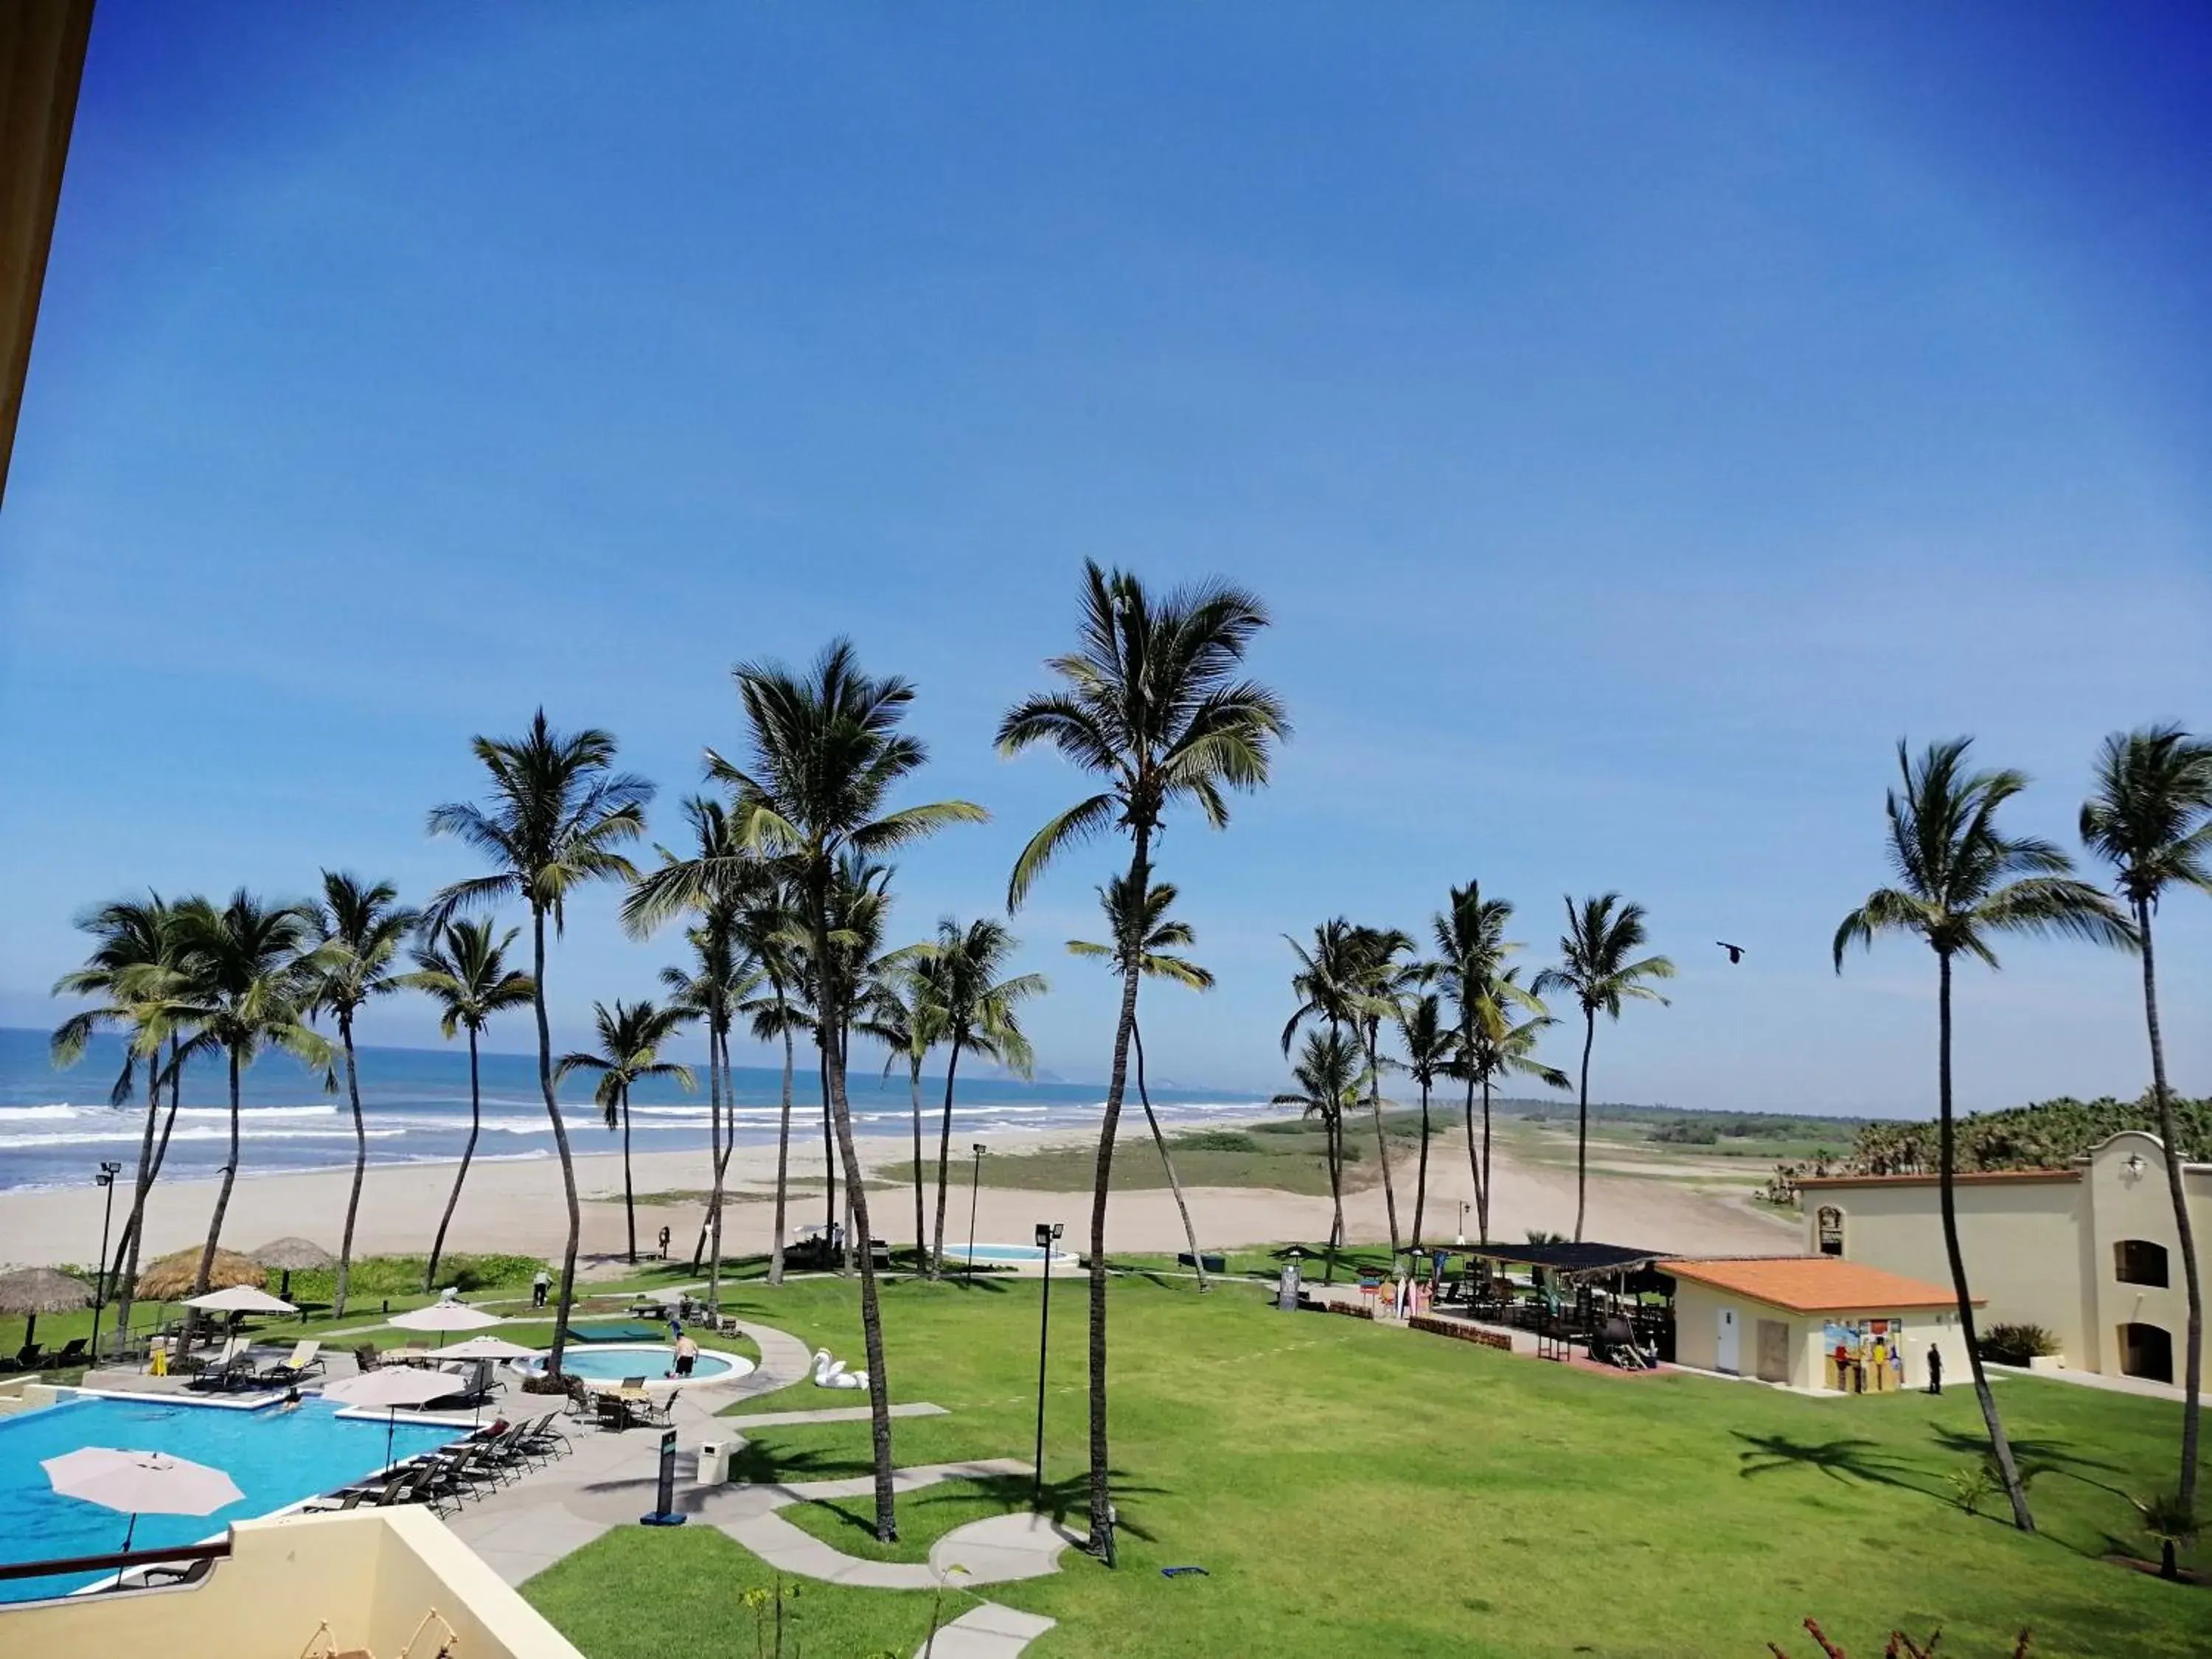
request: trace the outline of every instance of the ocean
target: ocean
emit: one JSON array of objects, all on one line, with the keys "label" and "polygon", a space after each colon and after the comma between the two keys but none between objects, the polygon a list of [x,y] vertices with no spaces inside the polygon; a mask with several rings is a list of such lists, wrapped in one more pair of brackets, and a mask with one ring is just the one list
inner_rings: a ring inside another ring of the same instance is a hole
[{"label": "ocean", "polygon": [[[125,1052],[120,1037],[96,1036],[78,1065],[62,1072],[51,1064],[46,1031],[0,1027],[0,1190],[88,1185],[102,1159],[123,1162],[126,1181],[134,1170],[144,1120],[143,1073],[132,1099],[118,1109],[106,1103]],[[380,1165],[458,1158],[470,1127],[466,1044],[439,1048],[361,1048],[357,1054],[370,1162]],[[341,1074],[339,1093],[325,1093],[320,1076],[283,1053],[267,1054],[243,1077],[240,1177],[350,1166],[354,1136]],[[1035,1084],[963,1077],[958,1083],[953,1131],[962,1146],[999,1133],[1086,1127],[1096,1123],[1105,1092],[1100,1085]],[[550,1158],[553,1142],[538,1086],[536,1055],[484,1053],[481,1058],[483,1132],[477,1159]],[[189,1179],[218,1175],[228,1151],[226,1065],[216,1056],[189,1065],[162,1179]],[[639,1086],[630,1103],[633,1149],[639,1153],[705,1148],[709,1138],[703,1066],[696,1095],[665,1079]],[[908,1120],[908,1089],[903,1066],[884,1079],[872,1067],[848,1079],[857,1134],[905,1133]],[[781,1087],[781,1068],[736,1068],[736,1133],[740,1144],[774,1146]],[[1252,1113],[1265,1097],[1155,1089],[1152,1103],[1164,1122],[1184,1127]],[[562,1109],[574,1149],[580,1154],[620,1150],[590,1096],[594,1079],[580,1073],[562,1085]],[[798,1146],[818,1145],[821,1087],[811,1050],[800,1048],[793,1081],[793,1138]],[[923,1079],[926,1113],[942,1103],[942,1075]]]}]

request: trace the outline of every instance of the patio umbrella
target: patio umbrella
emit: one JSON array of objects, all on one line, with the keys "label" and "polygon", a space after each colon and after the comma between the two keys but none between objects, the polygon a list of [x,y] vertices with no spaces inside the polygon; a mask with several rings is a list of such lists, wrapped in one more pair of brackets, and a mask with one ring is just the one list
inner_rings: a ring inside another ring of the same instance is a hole
[{"label": "patio umbrella", "polygon": [[307,1239],[289,1235],[264,1244],[248,1253],[252,1260],[266,1268],[278,1270],[283,1276],[278,1294],[289,1299],[290,1275],[294,1271],[323,1269],[336,1266],[337,1257],[326,1249]]},{"label": "patio umbrella", "polygon": [[390,1465],[397,1407],[402,1406],[418,1407],[454,1393],[460,1381],[450,1373],[391,1365],[331,1382],[321,1389],[325,1398],[358,1407],[386,1406],[388,1411],[386,1464]]},{"label": "patio umbrella", "polygon": [[35,1319],[39,1314],[73,1310],[88,1305],[94,1300],[92,1289],[73,1277],[46,1267],[17,1270],[0,1276],[0,1312],[27,1316],[24,1346],[31,1346],[35,1330]]},{"label": "patio umbrella", "polygon": [[539,1351],[495,1336],[476,1336],[434,1350],[434,1357],[440,1358],[482,1358],[508,1359],[533,1356]]},{"label": "patio umbrella", "polygon": [[[137,1298],[152,1302],[169,1302],[196,1291],[202,1247],[195,1246],[163,1256],[141,1268],[135,1289]],[[246,1256],[231,1251],[217,1250],[210,1267],[207,1287],[211,1290],[244,1285],[258,1285],[265,1276],[263,1267]]]},{"label": "patio umbrella", "polygon": [[138,1513],[205,1516],[245,1496],[226,1472],[160,1452],[88,1447],[41,1462],[56,1493],[96,1504],[131,1516],[123,1549],[129,1550]]},{"label": "patio umbrella", "polygon": [[503,1322],[501,1318],[457,1301],[442,1301],[425,1307],[392,1316],[388,1322],[393,1327],[420,1331],[462,1331],[480,1329]]},{"label": "patio umbrella", "polygon": [[291,1313],[298,1311],[293,1305],[253,1285],[240,1285],[185,1300],[183,1305],[204,1311]]}]

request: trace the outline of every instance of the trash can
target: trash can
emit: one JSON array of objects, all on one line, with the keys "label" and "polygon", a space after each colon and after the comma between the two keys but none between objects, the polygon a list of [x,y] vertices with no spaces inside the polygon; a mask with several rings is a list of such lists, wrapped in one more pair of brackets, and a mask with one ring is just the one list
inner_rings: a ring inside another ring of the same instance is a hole
[{"label": "trash can", "polygon": [[708,1440],[701,1444],[697,1456],[697,1484],[708,1486],[718,1486],[728,1482],[730,1447],[721,1441]]}]

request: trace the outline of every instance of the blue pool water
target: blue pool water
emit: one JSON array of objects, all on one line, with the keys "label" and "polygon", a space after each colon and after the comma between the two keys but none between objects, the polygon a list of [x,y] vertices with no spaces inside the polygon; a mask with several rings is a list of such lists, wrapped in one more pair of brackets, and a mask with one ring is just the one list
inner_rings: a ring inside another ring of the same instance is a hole
[{"label": "blue pool water", "polygon": [[[166,1400],[141,1401],[82,1395],[46,1408],[0,1419],[0,1559],[13,1562],[115,1552],[122,1546],[131,1518],[94,1504],[54,1494],[40,1462],[87,1446],[160,1451],[224,1470],[246,1497],[208,1516],[146,1516],[137,1520],[132,1547],[183,1544],[219,1534],[232,1521],[260,1516],[371,1474],[386,1465],[385,1420],[340,1417],[339,1407],[311,1396],[295,1412],[234,1409]],[[410,1424],[402,1419],[392,1433],[392,1457],[398,1460],[451,1442],[466,1430],[443,1425]],[[100,1577],[100,1574],[0,1581],[0,1601],[60,1595]]]},{"label": "blue pool water", "polygon": [[[674,1367],[674,1352],[672,1346],[627,1345],[617,1346],[596,1346],[572,1343],[563,1351],[562,1371],[586,1381],[614,1382],[641,1375],[655,1381],[664,1378]],[[726,1375],[733,1369],[731,1358],[702,1350],[696,1358],[691,1380],[699,1381]],[[542,1369],[543,1357],[537,1360],[518,1360],[517,1368],[533,1372]]]},{"label": "blue pool water", "polygon": [[[982,1262],[1033,1263],[1043,1261],[1046,1251],[1034,1244],[998,1244],[979,1243],[970,1249],[961,1246],[949,1246],[946,1254]],[[1065,1250],[1054,1249],[1051,1257],[1056,1263],[1067,1260]]]}]

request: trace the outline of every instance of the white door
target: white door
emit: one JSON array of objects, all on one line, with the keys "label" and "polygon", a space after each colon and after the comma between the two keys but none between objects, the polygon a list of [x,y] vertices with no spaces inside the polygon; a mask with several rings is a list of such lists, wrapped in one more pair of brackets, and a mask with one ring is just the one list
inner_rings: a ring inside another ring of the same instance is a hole
[{"label": "white door", "polygon": [[1735,1375],[1740,1372],[1740,1334],[1735,1310],[1732,1308],[1723,1308],[1719,1311],[1717,1342],[1716,1370]]}]

